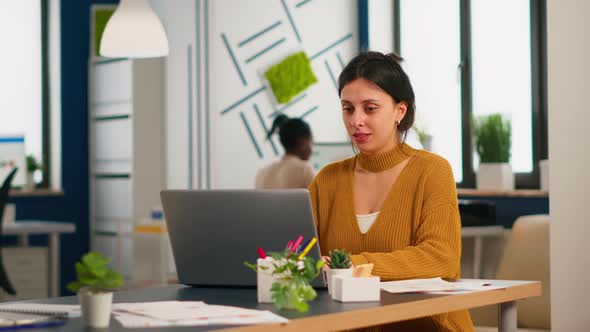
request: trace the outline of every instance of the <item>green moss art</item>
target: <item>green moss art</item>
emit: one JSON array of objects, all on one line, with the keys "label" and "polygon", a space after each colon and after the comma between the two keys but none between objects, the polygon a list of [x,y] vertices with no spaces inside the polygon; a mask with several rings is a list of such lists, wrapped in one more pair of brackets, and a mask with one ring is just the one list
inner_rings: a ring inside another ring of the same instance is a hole
[{"label": "green moss art", "polygon": [[96,56],[100,56],[99,52],[100,48],[100,42],[105,28],[108,21],[114,12],[114,9],[98,9],[94,11],[94,52]]},{"label": "green moss art", "polygon": [[294,97],[318,81],[311,66],[311,63],[305,52],[299,52],[289,56],[279,63],[269,68],[264,75],[268,81],[272,91],[277,100],[281,104],[287,103]]}]

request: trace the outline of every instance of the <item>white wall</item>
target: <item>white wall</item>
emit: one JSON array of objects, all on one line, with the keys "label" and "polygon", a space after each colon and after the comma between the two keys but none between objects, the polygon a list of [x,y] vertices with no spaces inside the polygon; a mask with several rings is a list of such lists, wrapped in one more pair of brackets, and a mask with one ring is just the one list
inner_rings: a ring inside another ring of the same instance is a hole
[{"label": "white wall", "polygon": [[378,51],[388,53],[394,51],[394,26],[393,28],[394,14],[393,1],[389,0],[369,0],[368,4],[369,18],[369,50]]},{"label": "white wall", "polygon": [[590,2],[585,0],[547,0],[548,79],[548,118],[550,173],[550,205],[551,223],[550,236],[551,268],[551,299],[552,331],[587,331],[590,327],[590,316],[587,311],[590,304],[590,287],[587,282],[590,278],[590,230],[588,208],[590,204],[590,177],[589,170],[590,158],[587,133],[590,116],[588,98],[590,91],[588,80],[590,76],[590,46],[588,34],[590,30]]},{"label": "white wall", "polygon": [[193,94],[195,89],[195,76],[189,72],[189,61],[194,74],[195,65],[196,19],[196,2],[192,0],[176,0],[172,3],[168,0],[152,0],[151,5],[161,19],[167,34],[170,49],[169,54],[165,59],[165,85],[166,89],[165,108],[165,123],[166,188],[173,189],[180,189],[199,188],[198,184],[194,185],[194,176],[191,172],[193,155],[190,150],[193,137],[188,133],[191,129],[189,121],[189,113],[194,113],[196,99],[188,95]]}]

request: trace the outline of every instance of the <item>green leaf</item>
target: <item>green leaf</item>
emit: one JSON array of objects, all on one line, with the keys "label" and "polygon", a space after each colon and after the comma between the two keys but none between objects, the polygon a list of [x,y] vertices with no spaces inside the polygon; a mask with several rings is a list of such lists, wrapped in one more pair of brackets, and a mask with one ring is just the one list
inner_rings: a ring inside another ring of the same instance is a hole
[{"label": "green leaf", "polygon": [[310,284],[306,284],[300,287],[300,294],[304,300],[305,299],[307,301],[311,301],[315,299],[317,295],[317,293]]},{"label": "green leaf", "polygon": [[316,264],[316,269],[318,272],[318,274],[321,270],[321,269],[324,265],[325,264],[323,260],[318,260]]},{"label": "green leaf", "polygon": [[274,282],[271,287],[271,298],[273,302],[278,309],[281,309],[287,306],[287,297],[288,299],[287,292],[288,292],[287,285],[278,282]]},{"label": "green leaf", "polygon": [[82,284],[78,282],[71,282],[67,284],[66,288],[72,292],[77,292],[82,286]]},{"label": "green leaf", "polygon": [[90,252],[82,257],[82,263],[89,267],[90,269],[103,267],[109,263],[109,260],[100,254],[96,252]]},{"label": "green leaf", "polygon": [[[257,264],[253,264],[246,261],[244,261],[243,264],[247,267],[256,272],[258,271],[258,267]],[[261,266],[260,269],[263,270],[267,269],[267,267],[265,266]]]}]

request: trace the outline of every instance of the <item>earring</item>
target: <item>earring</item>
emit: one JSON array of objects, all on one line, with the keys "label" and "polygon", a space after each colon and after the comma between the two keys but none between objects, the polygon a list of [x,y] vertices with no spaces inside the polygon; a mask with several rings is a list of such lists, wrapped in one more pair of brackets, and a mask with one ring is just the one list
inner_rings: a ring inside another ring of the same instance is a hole
[{"label": "earring", "polygon": [[400,124],[400,120],[396,120],[395,122],[398,127]]}]

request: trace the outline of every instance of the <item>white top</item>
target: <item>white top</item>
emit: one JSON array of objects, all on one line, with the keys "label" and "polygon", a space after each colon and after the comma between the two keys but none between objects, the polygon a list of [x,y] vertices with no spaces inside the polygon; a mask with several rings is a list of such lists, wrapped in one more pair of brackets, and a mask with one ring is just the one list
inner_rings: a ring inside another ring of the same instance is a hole
[{"label": "white top", "polygon": [[358,214],[356,215],[358,223],[359,228],[362,234],[365,234],[371,227],[374,223],[377,218],[380,211],[379,211],[369,214]]},{"label": "white top", "polygon": [[285,155],[282,159],[271,164],[259,170],[256,176],[255,185],[256,189],[277,189],[300,188],[307,188],[312,181],[315,175],[315,171],[310,163],[292,155]]}]

